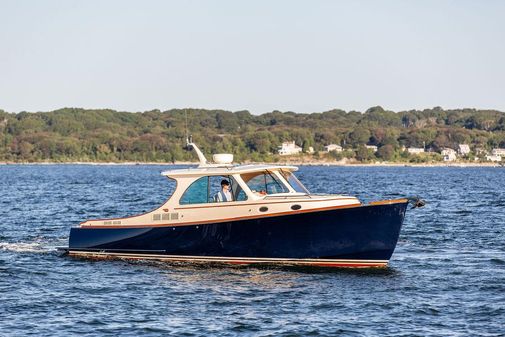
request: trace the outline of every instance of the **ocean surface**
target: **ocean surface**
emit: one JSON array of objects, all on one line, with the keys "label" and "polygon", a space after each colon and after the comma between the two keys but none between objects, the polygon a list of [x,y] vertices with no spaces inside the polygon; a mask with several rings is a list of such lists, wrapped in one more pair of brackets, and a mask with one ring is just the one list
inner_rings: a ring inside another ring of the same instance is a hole
[{"label": "ocean surface", "polygon": [[116,336],[387,336],[505,336],[505,168],[335,167],[301,167],[298,177],[313,192],[354,194],[364,201],[419,195],[427,201],[426,207],[408,211],[397,248],[386,270],[338,270],[192,266],[142,262],[80,260],[59,255],[53,247],[67,245],[69,229],[85,219],[124,216],[153,209],[166,199],[174,186],[159,173],[171,166],[0,165],[0,336],[58,336],[81,335]]}]

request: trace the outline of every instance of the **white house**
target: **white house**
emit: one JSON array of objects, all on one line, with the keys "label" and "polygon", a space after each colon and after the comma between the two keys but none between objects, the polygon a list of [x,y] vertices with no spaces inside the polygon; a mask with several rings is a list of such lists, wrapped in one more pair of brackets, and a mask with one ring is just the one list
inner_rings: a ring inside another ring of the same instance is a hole
[{"label": "white house", "polygon": [[477,155],[482,154],[486,154],[487,152],[485,148],[479,147],[475,149],[475,152]]},{"label": "white house", "polygon": [[377,146],[373,145],[365,145],[366,148],[369,149],[373,150],[373,152],[377,152],[378,149]]},{"label": "white house", "polygon": [[411,147],[406,149],[408,153],[413,154],[418,154],[423,153],[425,152],[424,148],[421,148]]},{"label": "white house", "polygon": [[496,148],[492,150],[491,154],[495,156],[505,157],[505,148]]},{"label": "white house", "polygon": [[343,148],[339,145],[335,144],[331,144],[324,146],[324,151],[327,152],[335,151],[336,152],[342,152]]},{"label": "white house", "polygon": [[461,155],[467,155],[471,152],[468,144],[459,144],[458,149],[458,153]]},{"label": "white house", "polygon": [[452,161],[456,160],[456,151],[450,148],[444,148],[441,152],[444,161]]},{"label": "white house", "polygon": [[493,154],[491,155],[486,155],[486,160],[494,162],[500,162],[502,159],[502,157],[498,155],[493,155]]},{"label": "white house", "polygon": [[283,142],[281,146],[279,146],[278,153],[280,155],[290,155],[297,154],[301,152],[302,152],[302,148],[296,145],[294,140],[290,142]]}]

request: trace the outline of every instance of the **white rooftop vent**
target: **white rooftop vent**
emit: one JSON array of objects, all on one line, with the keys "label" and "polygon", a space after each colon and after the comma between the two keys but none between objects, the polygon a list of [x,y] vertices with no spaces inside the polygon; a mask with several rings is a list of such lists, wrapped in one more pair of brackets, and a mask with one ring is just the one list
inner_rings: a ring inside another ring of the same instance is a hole
[{"label": "white rooftop vent", "polygon": [[233,161],[233,154],[221,153],[223,154],[214,154],[213,157],[213,162],[216,164],[231,164]]}]

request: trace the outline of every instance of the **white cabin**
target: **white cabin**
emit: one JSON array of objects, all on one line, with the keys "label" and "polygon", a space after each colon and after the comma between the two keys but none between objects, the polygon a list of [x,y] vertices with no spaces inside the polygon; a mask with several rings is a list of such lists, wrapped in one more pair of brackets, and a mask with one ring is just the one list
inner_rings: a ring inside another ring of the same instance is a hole
[{"label": "white cabin", "polygon": [[[355,197],[342,195],[312,194],[304,186],[293,174],[299,169],[294,166],[270,165],[232,165],[233,156],[229,154],[222,154],[214,155],[214,163],[208,163],[205,157],[195,145],[191,144],[197,153],[201,164],[197,167],[164,171],[160,173],[175,182],[175,189],[169,199],[156,209],[144,214],[123,218],[90,220],[80,223],[81,227],[114,227],[115,225],[130,226],[182,225],[220,221],[253,218],[268,216],[289,214],[295,211],[299,213],[338,207],[358,207],[363,204]],[[223,181],[228,187],[231,194],[231,200],[220,201],[215,197],[223,188]]]}]

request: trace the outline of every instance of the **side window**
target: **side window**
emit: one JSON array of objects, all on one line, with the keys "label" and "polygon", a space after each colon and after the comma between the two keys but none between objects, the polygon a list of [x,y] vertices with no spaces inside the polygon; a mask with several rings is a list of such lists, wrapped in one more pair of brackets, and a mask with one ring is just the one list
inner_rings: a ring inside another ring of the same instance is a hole
[{"label": "side window", "polygon": [[265,181],[264,174],[260,174],[247,181],[248,188],[249,187],[250,188],[252,192],[258,192],[265,191]]},{"label": "side window", "polygon": [[268,194],[285,193],[289,192],[288,188],[281,182],[268,172],[266,173],[262,173],[255,176],[248,180],[247,184],[252,191],[261,194]]},{"label": "side window", "polygon": [[280,171],[283,176],[286,180],[296,192],[305,193],[309,194],[308,190],[305,187],[296,177],[292,172],[288,171]]},{"label": "side window", "polygon": [[232,192],[234,196],[234,200],[237,201],[243,201],[247,200],[247,196],[243,190],[237,182],[231,177],[230,177]]},{"label": "side window", "polygon": [[266,184],[267,194],[284,193],[289,192],[289,190],[279,181],[272,176],[273,175],[267,174],[269,175],[265,175],[266,180]]},{"label": "side window", "polygon": [[243,190],[239,186],[239,190],[236,194],[236,201],[243,201],[247,200],[247,196]]},{"label": "side window", "polygon": [[216,202],[215,199],[216,195],[221,191],[221,180],[225,180],[229,181],[228,177],[216,176],[211,176],[209,177],[210,183],[210,193],[208,198],[208,202],[210,203],[212,202]]},{"label": "side window", "polygon": [[233,199],[228,201],[243,201],[248,199],[245,193],[239,185],[232,176],[210,176],[210,189],[209,202],[216,202],[216,197],[217,193],[222,190],[221,183],[224,180],[229,181],[230,185],[229,191]]},{"label": "side window", "polygon": [[179,202],[181,204],[189,204],[208,203],[208,191],[209,187],[208,182],[209,181],[208,177],[202,177],[197,180],[191,184],[182,196]]},{"label": "side window", "polygon": [[[248,199],[245,193],[231,176],[207,176],[200,178],[191,184],[184,193],[178,203],[182,205],[189,204],[211,203],[216,202],[216,195],[222,190],[221,183],[224,179],[230,183],[230,187],[229,191],[231,195],[231,200],[226,201],[243,201]],[[224,202],[220,199],[220,202]]]}]

